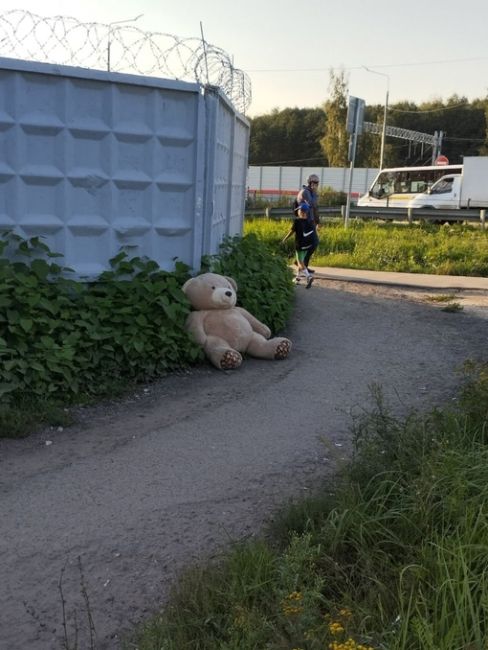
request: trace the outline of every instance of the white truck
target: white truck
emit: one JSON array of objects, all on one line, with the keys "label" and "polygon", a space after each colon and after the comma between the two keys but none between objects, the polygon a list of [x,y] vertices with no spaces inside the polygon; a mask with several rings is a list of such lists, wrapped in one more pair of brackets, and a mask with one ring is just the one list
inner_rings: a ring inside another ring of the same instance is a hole
[{"label": "white truck", "polygon": [[465,157],[462,165],[457,165],[384,169],[379,172],[368,193],[359,199],[358,207],[391,207],[453,209],[472,208],[488,208],[488,155],[478,157]]},{"label": "white truck", "polygon": [[424,193],[413,198],[408,206],[413,208],[432,207],[440,209],[483,208],[488,207],[488,157],[464,157],[461,174],[446,174],[437,181]]}]

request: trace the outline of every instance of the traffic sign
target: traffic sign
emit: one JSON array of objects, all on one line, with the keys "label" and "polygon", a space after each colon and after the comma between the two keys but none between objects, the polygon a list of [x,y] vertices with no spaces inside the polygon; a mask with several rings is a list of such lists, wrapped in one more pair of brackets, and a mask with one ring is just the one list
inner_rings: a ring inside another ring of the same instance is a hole
[{"label": "traffic sign", "polygon": [[356,133],[358,135],[362,134],[363,129],[365,100],[353,96],[349,96],[348,111],[347,109],[346,128],[347,132],[352,134]]},{"label": "traffic sign", "polygon": [[438,155],[436,159],[434,164],[439,166],[448,165],[449,163],[449,159],[444,155]]}]

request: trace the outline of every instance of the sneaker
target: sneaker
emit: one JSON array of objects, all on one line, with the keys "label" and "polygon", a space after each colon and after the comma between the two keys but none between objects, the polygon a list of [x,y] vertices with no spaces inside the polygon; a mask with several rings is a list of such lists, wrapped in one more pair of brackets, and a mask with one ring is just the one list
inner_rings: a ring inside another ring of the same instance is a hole
[{"label": "sneaker", "polygon": [[304,288],[309,289],[311,287],[314,279],[313,275],[311,275],[307,278],[306,287]]},{"label": "sneaker", "polygon": [[313,274],[314,272],[315,274],[315,270],[307,267],[308,272]]},{"label": "sneaker", "polygon": [[294,284],[298,284],[300,282],[300,278],[299,276],[295,276],[293,279]]}]

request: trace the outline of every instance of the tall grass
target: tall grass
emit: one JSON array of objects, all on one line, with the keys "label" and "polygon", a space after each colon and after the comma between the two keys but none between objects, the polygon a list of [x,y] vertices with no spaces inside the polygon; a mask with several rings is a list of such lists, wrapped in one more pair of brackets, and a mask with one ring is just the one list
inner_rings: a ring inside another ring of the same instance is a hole
[{"label": "tall grass", "polygon": [[382,401],[381,392],[375,388],[374,407],[354,423],[354,452],[351,460],[340,472],[333,486],[326,485],[313,497],[284,510],[263,540],[237,546],[217,566],[194,570],[176,587],[169,607],[140,631],[136,644],[140,650],[157,649],[293,650],[483,650],[488,645],[488,369],[483,366],[465,387],[456,409],[436,410],[426,415],[413,414],[401,422],[390,416]]},{"label": "tall grass", "polygon": [[[469,225],[396,224],[353,221],[347,230],[342,223],[326,223],[320,226],[320,245],[313,258],[313,263],[320,266],[326,266],[400,272],[481,276],[488,275],[488,232]],[[293,253],[293,241],[285,247],[280,245],[280,241],[291,225],[291,221],[250,218],[245,221],[245,232],[253,232],[279,250],[291,257]]]}]

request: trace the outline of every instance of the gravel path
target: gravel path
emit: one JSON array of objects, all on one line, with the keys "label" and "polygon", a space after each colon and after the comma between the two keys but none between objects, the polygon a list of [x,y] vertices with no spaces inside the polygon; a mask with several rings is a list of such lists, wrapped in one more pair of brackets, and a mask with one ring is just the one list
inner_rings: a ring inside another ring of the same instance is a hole
[{"label": "gravel path", "polygon": [[[422,409],[451,398],[461,377],[456,372],[466,358],[485,359],[488,308],[485,294],[468,304],[462,313],[445,313],[437,304],[427,304],[424,294],[317,280],[309,292],[297,286],[296,312],[286,333],[295,344],[290,358],[279,363],[247,359],[238,371],[220,372],[207,365],[193,371],[170,376],[119,403],[77,410],[78,423],[68,429],[43,431],[23,440],[0,440],[0,650],[55,650],[63,647],[64,623],[71,648],[78,628],[78,648],[120,649],[121,635],[159,606],[180,569],[196,560],[217,554],[231,540],[255,534],[282,502],[307,492],[325,472],[333,472],[335,456],[348,454],[352,413],[369,404],[369,385],[380,383],[393,409],[401,414],[412,407]],[[95,643],[91,644],[86,622],[85,596],[89,602],[96,633]]]}]

